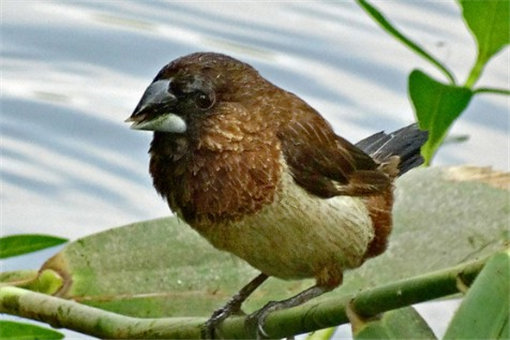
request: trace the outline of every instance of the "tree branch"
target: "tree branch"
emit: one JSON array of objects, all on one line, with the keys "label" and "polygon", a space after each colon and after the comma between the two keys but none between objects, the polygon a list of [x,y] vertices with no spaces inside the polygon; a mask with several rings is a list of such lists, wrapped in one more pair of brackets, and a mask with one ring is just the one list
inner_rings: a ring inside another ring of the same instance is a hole
[{"label": "tree branch", "polygon": [[164,318],[152,319],[136,318],[122,315],[92,307],[72,301],[11,286],[11,287],[0,287],[0,312],[19,316],[47,323],[56,328],[65,328],[101,338],[176,338],[200,338],[200,326],[206,318]]},{"label": "tree branch", "polygon": [[[372,316],[385,311],[458,293],[458,280],[470,285],[487,260],[484,260],[469,263],[363,291],[352,298],[348,296],[339,297],[335,296],[320,301],[289,309],[275,312],[268,316],[264,329],[273,337],[283,337],[347,323],[346,308],[349,304],[361,316]],[[206,318],[167,318],[149,319],[129,317],[95,308],[67,300],[15,287],[0,287],[0,312],[45,322],[57,328],[61,327],[103,338],[199,338],[201,325]],[[220,328],[220,334],[228,338],[246,338],[244,326],[245,317],[233,317],[226,320]]]}]

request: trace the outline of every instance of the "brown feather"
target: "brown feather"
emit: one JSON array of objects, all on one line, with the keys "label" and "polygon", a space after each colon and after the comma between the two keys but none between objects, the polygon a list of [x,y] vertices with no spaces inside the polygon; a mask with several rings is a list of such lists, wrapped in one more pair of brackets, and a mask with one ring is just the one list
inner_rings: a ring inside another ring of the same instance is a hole
[{"label": "brown feather", "polygon": [[378,164],[368,155],[344,139],[336,135],[329,124],[313,109],[292,94],[288,94],[296,102],[301,103],[301,106],[294,106],[287,123],[281,125],[278,135],[282,145],[282,152],[296,182],[309,192],[320,197],[327,198],[339,195],[361,196],[381,193],[389,187],[391,182],[389,176],[378,169]]},{"label": "brown feather", "polygon": [[271,138],[272,131],[253,119],[241,106],[224,104],[222,108],[218,108],[215,114],[203,119],[199,127],[200,131],[198,139],[172,138],[156,133],[150,151],[152,155],[150,169],[156,189],[166,197],[172,209],[182,216],[190,225],[205,224],[225,219],[236,220],[247,214],[252,214],[260,210],[263,206],[272,202],[277,188],[281,171],[279,161],[279,144],[275,138]]},{"label": "brown feather", "polygon": [[380,195],[366,197],[364,200],[373,224],[374,232],[374,237],[369,245],[365,254],[365,259],[376,256],[382,253],[386,250],[389,236],[392,229],[392,216],[393,194],[393,189],[391,188]]},{"label": "brown feather", "polygon": [[[186,124],[186,132],[179,134],[156,132],[150,149],[151,157],[150,170],[156,190],[166,198],[172,210],[217,247],[237,255],[265,273],[287,279],[294,278],[315,277],[319,285],[331,288],[341,283],[343,270],[361,265],[365,259],[383,253],[391,230],[391,211],[393,200],[392,181],[400,172],[415,165],[421,141],[412,142],[418,130],[408,127],[395,134],[380,133],[361,142],[359,147],[336,135],[330,125],[308,104],[296,96],[275,86],[263,78],[250,66],[227,56],[211,53],[197,53],[175,60],[162,69],[155,80],[166,79],[175,98],[179,97],[175,106],[158,108],[152,112],[142,112],[147,119],[164,111],[178,115]],[[203,110],[195,106],[194,94],[214,92],[215,104]],[[399,169],[401,159],[408,163]]]}]

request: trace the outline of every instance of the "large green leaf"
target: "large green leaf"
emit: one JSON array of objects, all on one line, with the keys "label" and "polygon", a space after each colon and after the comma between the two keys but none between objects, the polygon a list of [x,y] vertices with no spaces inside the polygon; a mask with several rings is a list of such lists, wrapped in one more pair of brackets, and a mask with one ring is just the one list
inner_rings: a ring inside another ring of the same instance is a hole
[{"label": "large green leaf", "polygon": [[331,327],[309,333],[307,337],[306,336],[306,340],[329,340],[333,339],[334,335],[337,330],[337,327]]},{"label": "large green leaf", "polygon": [[496,255],[488,261],[484,268],[476,279],[455,315],[443,339],[510,339],[509,327],[510,309],[510,253],[507,252]]},{"label": "large green leaf", "polygon": [[[486,0],[482,1],[460,0],[464,19],[474,36],[477,43],[477,57],[473,66],[465,83],[465,87],[472,88],[481,75],[483,70],[489,59],[506,45],[510,44],[510,4],[509,0]],[[503,93],[508,94],[508,90],[495,89],[486,92]]]},{"label": "large green leaf", "polygon": [[58,245],[67,242],[67,239],[47,235],[29,234],[25,234],[21,235],[13,235],[0,238],[0,259],[28,253]]},{"label": "large green leaf", "polygon": [[429,131],[429,139],[422,148],[422,153],[427,163],[429,164],[435,152],[440,145],[453,122],[462,112],[470,102],[473,92],[467,88],[443,84],[419,70],[413,70],[409,76],[408,87],[409,85],[409,94],[414,107],[415,113],[421,129]]},{"label": "large green leaf", "polygon": [[426,322],[414,308],[410,306],[390,311],[383,314],[378,320],[370,321],[362,325],[359,329],[354,332],[354,337],[356,340],[373,339],[436,339],[434,334]]},{"label": "large green leaf", "polygon": [[459,0],[462,9],[462,13],[466,23],[475,37],[477,42],[479,55],[484,56],[481,58],[485,61],[500,50],[506,45],[510,43],[510,1],[506,0],[486,0],[482,1],[464,0]]},{"label": "large green leaf", "polygon": [[[220,306],[245,283],[258,273],[242,261],[213,248],[187,225],[173,218],[163,218],[113,229],[78,240],[68,245],[42,267],[59,273],[65,282],[56,295],[121,313],[136,316],[208,316],[212,310]],[[507,190],[493,187],[483,181],[494,183],[509,183],[508,175],[496,175],[478,170],[429,168],[413,170],[398,180],[394,213],[395,225],[389,248],[383,255],[368,261],[361,267],[347,273],[342,287],[329,294],[350,295],[363,288],[374,287],[421,274],[450,267],[468,261],[485,257],[504,247],[509,238],[507,229],[510,206]],[[286,298],[310,285],[313,281],[284,281],[272,278],[248,300],[247,311],[252,310],[272,299]]]},{"label": "large green leaf", "polygon": [[25,270],[6,272],[0,273],[0,288],[6,286],[15,286],[42,293],[52,295],[59,291],[65,283],[63,278],[52,269],[38,271],[36,270]]},{"label": "large green leaf", "polygon": [[[170,316],[204,316],[220,306],[237,290],[259,273],[234,256],[215,249],[184,223],[172,217],[138,223],[110,230],[78,240],[70,245],[46,263],[42,269],[56,271],[67,281],[56,295],[113,311],[135,316],[149,317]],[[268,298],[287,295],[302,288],[304,282],[292,282],[287,285],[281,284],[280,280],[274,280],[255,294],[254,302],[258,307]]]},{"label": "large green leaf", "polygon": [[61,333],[50,329],[38,326],[32,324],[15,322],[11,321],[0,321],[0,340],[42,340],[47,339],[56,340],[64,338],[64,335]]}]

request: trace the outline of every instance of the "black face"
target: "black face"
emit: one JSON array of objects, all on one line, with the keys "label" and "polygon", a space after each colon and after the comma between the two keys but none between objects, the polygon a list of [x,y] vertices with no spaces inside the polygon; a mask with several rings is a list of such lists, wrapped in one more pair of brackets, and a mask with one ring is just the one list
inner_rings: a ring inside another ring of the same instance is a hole
[{"label": "black face", "polygon": [[135,129],[159,131],[173,133],[183,133],[187,131],[190,126],[194,126],[196,119],[204,115],[211,113],[216,101],[216,93],[213,87],[212,81],[205,75],[200,74],[192,75],[181,72],[175,72],[173,76],[159,74],[153,82],[146,90],[135,110],[128,120],[135,123],[131,127]]},{"label": "black face", "polygon": [[128,121],[133,123],[132,128],[137,129],[176,133],[183,133],[200,121],[199,117],[214,114],[215,109],[219,102],[242,102],[248,98],[252,98],[260,84],[266,85],[266,81],[258,75],[257,71],[250,66],[230,57],[221,54],[200,52],[188,55],[177,59],[162,68],[152,83],[147,89],[138,105]]},{"label": "black face", "polygon": [[191,76],[183,76],[179,77],[178,75],[171,78],[169,86],[169,91],[177,98],[176,111],[180,116],[191,116],[195,114],[203,114],[212,108],[216,101],[216,94],[213,88],[212,82],[204,76],[199,75]]}]

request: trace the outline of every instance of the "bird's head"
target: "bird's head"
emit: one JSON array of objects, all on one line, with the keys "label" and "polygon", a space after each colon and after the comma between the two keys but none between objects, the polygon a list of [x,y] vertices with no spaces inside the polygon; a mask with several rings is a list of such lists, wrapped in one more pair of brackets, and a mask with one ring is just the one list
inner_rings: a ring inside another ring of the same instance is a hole
[{"label": "bird's head", "polygon": [[220,112],[225,112],[223,105],[230,103],[245,104],[257,97],[256,93],[269,83],[262,78],[255,69],[248,65],[225,55],[214,53],[195,53],[175,60],[162,68],[153,81],[146,90],[131,116],[125,121],[132,123],[131,128],[139,130],[150,130],[160,132],[178,134],[188,134],[203,122],[205,118]]}]

